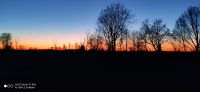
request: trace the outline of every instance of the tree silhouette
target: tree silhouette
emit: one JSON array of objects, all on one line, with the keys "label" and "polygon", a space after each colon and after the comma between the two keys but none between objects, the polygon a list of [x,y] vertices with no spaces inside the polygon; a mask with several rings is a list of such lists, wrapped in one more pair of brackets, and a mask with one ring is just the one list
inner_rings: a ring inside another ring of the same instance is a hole
[{"label": "tree silhouette", "polygon": [[112,4],[105,9],[104,9],[100,12],[100,16],[98,18],[97,23],[98,27],[97,30],[100,34],[101,33],[105,40],[106,44],[108,48],[108,51],[115,51],[116,49],[116,42],[118,38],[122,35],[123,31],[127,30],[127,27],[130,22],[130,21],[133,16],[134,15],[131,15],[129,10],[127,10],[122,4],[116,3],[118,4]]},{"label": "tree silhouette", "polygon": [[136,46],[137,36],[136,38],[137,35],[135,31],[132,31],[130,35],[130,39],[132,43],[132,51],[136,51]]},{"label": "tree silhouette", "polygon": [[85,51],[85,45],[81,44],[78,50],[83,51]]},{"label": "tree silhouette", "polygon": [[119,43],[120,51],[123,51],[124,42],[125,38],[125,34],[123,33],[122,33],[119,38],[119,42],[117,43]]},{"label": "tree silhouette", "polygon": [[63,44],[63,50],[66,50],[67,48],[65,44]]},{"label": "tree silhouette", "polygon": [[180,42],[184,45],[186,44],[188,45],[194,50],[197,52],[199,51],[200,43],[200,7],[192,6],[194,7],[189,7],[179,18],[176,23],[174,33],[177,33],[175,34],[178,39],[181,39],[182,42]]},{"label": "tree silhouette", "polygon": [[146,38],[146,43],[151,44],[149,45],[153,46],[154,50],[159,52],[162,51],[161,47],[162,47],[161,45],[166,42],[166,37],[168,37],[170,33],[169,29],[165,26],[167,25],[162,23],[164,22],[160,19],[155,19],[155,20],[151,26],[148,22],[148,20],[146,20],[143,22],[141,30],[143,30],[145,33],[147,40]]},{"label": "tree silhouette", "polygon": [[128,40],[130,36],[130,34],[128,30],[126,30],[124,31],[125,39],[125,46],[126,52],[128,49]]},{"label": "tree silhouette", "polygon": [[53,46],[54,50],[58,50],[57,41],[55,41],[53,42],[54,46],[54,48]]},{"label": "tree silhouette", "polygon": [[72,49],[71,48],[71,44],[69,42],[68,44],[68,50]]},{"label": "tree silhouette", "polygon": [[176,22],[174,30],[172,31],[172,35],[171,35],[173,39],[173,40],[177,42],[177,44],[178,44],[182,45],[179,47],[183,47],[184,51],[186,51],[188,40],[189,42],[188,38],[189,40],[189,35],[187,29],[188,31],[187,25],[186,27],[186,22],[184,20],[184,16],[183,16],[179,17],[179,18]]},{"label": "tree silhouette", "polygon": [[18,50],[18,45],[19,41],[15,38],[15,50]]},{"label": "tree silhouette", "polygon": [[100,35],[96,33],[97,34],[93,34],[88,37],[88,42],[87,43],[89,46],[90,50],[94,50],[97,51],[102,49],[103,41],[103,37]]},{"label": "tree silhouette", "polygon": [[0,40],[2,44],[4,50],[8,50],[12,49],[12,44],[11,39],[12,41],[12,37],[11,33],[2,33],[0,36]]},{"label": "tree silhouette", "polygon": [[90,32],[86,32],[86,50],[88,50],[88,46],[89,36],[92,34]]},{"label": "tree silhouette", "polygon": [[119,42],[120,50],[122,51],[124,47],[123,48],[124,45],[124,41],[125,43],[125,49],[127,52],[128,46],[128,41],[130,34],[129,36],[129,32],[126,28],[126,30],[124,30],[121,34],[119,38]]},{"label": "tree silhouette", "polygon": [[132,31],[130,37],[130,38],[132,42],[132,46],[134,51],[137,51],[135,50],[140,51],[146,50],[147,52],[147,50],[144,37],[143,38],[144,35],[140,32],[142,31]]}]

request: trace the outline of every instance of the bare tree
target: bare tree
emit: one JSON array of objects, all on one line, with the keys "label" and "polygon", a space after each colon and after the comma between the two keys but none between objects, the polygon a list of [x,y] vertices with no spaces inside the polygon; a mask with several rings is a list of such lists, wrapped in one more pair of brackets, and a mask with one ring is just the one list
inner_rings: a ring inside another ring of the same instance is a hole
[{"label": "bare tree", "polygon": [[72,49],[71,48],[71,44],[69,42],[68,46],[68,50]]},{"label": "bare tree", "polygon": [[[172,47],[173,51],[177,52],[175,51],[181,51],[182,46],[180,45],[182,45],[179,41],[181,40],[177,40],[175,36],[174,38],[172,34],[171,36],[172,36],[169,42]],[[186,51],[185,47],[184,50],[185,51]]]},{"label": "bare tree", "polygon": [[63,50],[66,50],[67,48],[65,44],[63,44]]},{"label": "bare tree", "polygon": [[121,37],[119,39],[118,45],[119,43],[119,50],[122,51],[123,51],[123,45],[124,39],[125,38]]},{"label": "bare tree", "polygon": [[97,23],[98,27],[97,31],[102,34],[102,35],[104,38],[109,51],[115,51],[116,49],[116,42],[118,38],[122,35],[121,33],[126,30],[127,30],[127,27],[130,22],[130,21],[133,16],[134,15],[131,15],[129,10],[127,10],[122,4],[116,3],[118,4],[112,4],[105,9],[104,9],[100,12],[100,16],[98,18]]},{"label": "bare tree", "polygon": [[135,51],[136,49],[136,44],[137,36],[136,38],[137,35],[135,31],[132,31],[130,35],[130,39],[132,43],[132,51]]},{"label": "bare tree", "polygon": [[19,45],[18,50],[25,50],[25,46],[23,45]]},{"label": "bare tree", "polygon": [[90,35],[87,43],[89,46],[90,50],[94,50],[97,51],[102,49],[103,47],[102,48],[103,42],[103,37],[100,35],[96,33],[97,34],[94,34]]},{"label": "bare tree", "polygon": [[121,33],[120,38],[119,36],[119,40],[118,44],[119,42],[120,51],[123,51],[124,46],[123,48],[124,45],[124,42],[125,38],[126,38],[124,33]]},{"label": "bare tree", "polygon": [[145,31],[141,31],[141,29],[138,35],[139,37],[138,36],[139,41],[143,43],[143,47],[145,51],[148,51],[148,45],[147,41],[148,39],[146,34]]},{"label": "bare tree", "polygon": [[85,42],[81,42],[79,46],[78,44],[78,49],[77,50],[81,51],[85,51]]},{"label": "bare tree", "polygon": [[92,34],[90,32],[86,32],[86,50],[88,50],[88,46],[89,36]]},{"label": "bare tree", "polygon": [[74,50],[75,48],[76,50],[80,49],[80,48],[77,42],[75,42],[74,46]]},{"label": "bare tree", "polygon": [[15,37],[15,49],[18,50],[18,42],[19,42]]},{"label": "bare tree", "polygon": [[181,43],[186,47],[187,46],[191,47],[194,51],[198,52],[199,51],[200,43],[200,7],[193,6],[195,7],[189,7],[188,10],[183,13],[179,18],[176,23],[174,33],[176,33],[176,37],[179,39],[181,39]]},{"label": "bare tree", "polygon": [[124,31],[125,41],[125,49],[127,52],[128,48],[128,39],[130,36],[129,31],[127,29]]},{"label": "bare tree", "polygon": [[187,45],[187,44],[192,45],[190,44],[188,39],[190,38],[189,35],[190,35],[188,31],[189,29],[186,25],[186,23],[184,19],[184,16],[183,16],[179,17],[179,18],[176,22],[175,27],[173,31],[171,37],[172,35],[173,40],[177,42],[177,44],[181,44],[182,45],[178,48],[182,48],[182,46],[185,52],[188,46]]},{"label": "bare tree", "polygon": [[11,39],[12,41],[12,37],[11,33],[2,33],[0,36],[0,40],[2,44],[3,48],[3,49],[7,50],[12,49],[12,43]]},{"label": "bare tree", "polygon": [[125,51],[127,51],[128,47],[128,41],[130,34],[129,36],[129,31],[127,29],[123,31],[122,32],[119,38],[119,46],[121,51],[123,51],[124,50],[124,46],[125,44]]},{"label": "bare tree", "polygon": [[54,41],[53,45],[54,43],[54,50],[58,50],[57,41]]},{"label": "bare tree", "polygon": [[146,20],[143,22],[141,30],[143,30],[144,33],[145,31],[146,39],[146,43],[151,44],[149,45],[153,46],[154,50],[159,52],[162,51],[161,47],[163,46],[160,46],[168,40],[166,39],[169,35],[169,33],[170,33],[168,28],[165,26],[167,25],[162,23],[164,22],[160,19],[155,19],[155,20],[151,26],[148,22],[148,20]]},{"label": "bare tree", "polygon": [[146,50],[147,51],[144,38],[143,39],[143,34],[142,34],[140,30],[140,32],[138,31],[132,31],[130,36],[131,42],[132,40],[132,45],[133,51],[137,51],[135,50],[140,51]]}]

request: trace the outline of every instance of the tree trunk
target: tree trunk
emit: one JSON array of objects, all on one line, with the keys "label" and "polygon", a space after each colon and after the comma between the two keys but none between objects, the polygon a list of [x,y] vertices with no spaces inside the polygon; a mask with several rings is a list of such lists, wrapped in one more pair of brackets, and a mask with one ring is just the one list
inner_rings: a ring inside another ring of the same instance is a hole
[{"label": "tree trunk", "polygon": [[161,44],[158,44],[157,48],[158,52],[159,52],[163,51],[161,49]]},{"label": "tree trunk", "polygon": [[197,51],[198,53],[199,43],[197,43],[196,49],[196,53]]},{"label": "tree trunk", "polygon": [[128,44],[128,40],[126,35],[126,50],[127,52]]}]

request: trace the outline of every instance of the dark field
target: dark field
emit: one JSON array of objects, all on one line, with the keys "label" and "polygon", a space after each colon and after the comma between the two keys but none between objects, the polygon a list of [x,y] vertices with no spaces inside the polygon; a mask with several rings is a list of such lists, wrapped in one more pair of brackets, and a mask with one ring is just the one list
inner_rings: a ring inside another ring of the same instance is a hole
[{"label": "dark field", "polygon": [[94,52],[90,51],[86,52],[82,51],[0,51],[0,84],[1,88],[0,92],[14,91],[15,89],[7,89],[3,88],[3,84],[10,83],[36,83],[37,85],[35,89],[17,89],[19,91],[30,92],[40,91],[45,92],[99,92],[136,92],[147,91],[145,92],[154,91],[163,92],[180,91],[184,90],[190,92],[199,91],[200,83],[198,80],[199,78],[200,53],[195,53],[187,52],[189,53],[173,52],[164,52],[160,53],[156,52]]}]

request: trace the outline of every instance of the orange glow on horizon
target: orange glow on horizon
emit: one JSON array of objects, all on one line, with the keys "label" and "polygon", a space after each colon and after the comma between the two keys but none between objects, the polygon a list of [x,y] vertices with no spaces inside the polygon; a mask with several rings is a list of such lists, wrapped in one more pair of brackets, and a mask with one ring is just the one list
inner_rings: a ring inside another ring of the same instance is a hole
[{"label": "orange glow on horizon", "polygon": [[[83,37],[79,39],[75,39],[78,37],[76,37],[72,35],[72,36],[58,36],[50,37],[52,36],[47,37],[43,37],[46,39],[42,39],[42,37],[37,37],[34,39],[31,38],[33,37],[28,37],[28,38],[23,40],[19,40],[17,48],[20,49],[26,49],[24,50],[33,49],[55,49],[55,44],[58,51],[59,50],[63,50],[65,44],[65,49],[77,49],[81,46],[79,45],[84,42],[84,37]],[[171,44],[170,43],[166,43],[162,45],[162,51],[174,51],[174,50]],[[116,49],[118,51],[125,51],[126,49],[124,44],[122,50],[120,49],[119,44],[117,44]],[[127,51],[131,51],[131,48],[133,48],[132,44],[130,41],[128,44]],[[153,47],[149,45],[146,47],[148,47],[148,51],[154,51]],[[177,47],[178,51],[184,51],[183,48],[179,47]],[[14,49],[16,48],[14,39],[13,41],[13,45],[12,43]],[[106,47],[104,43],[103,48],[105,51],[106,49]],[[55,38],[56,38],[58,39],[55,40],[51,40]],[[87,47],[87,51],[88,50],[91,48]],[[190,51],[188,48],[187,51]],[[86,41],[85,44],[86,46]],[[0,47],[2,47],[1,45]],[[72,39],[69,39],[70,38]]]}]

